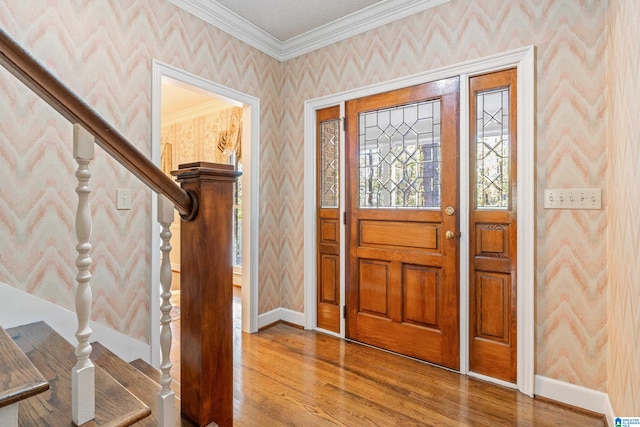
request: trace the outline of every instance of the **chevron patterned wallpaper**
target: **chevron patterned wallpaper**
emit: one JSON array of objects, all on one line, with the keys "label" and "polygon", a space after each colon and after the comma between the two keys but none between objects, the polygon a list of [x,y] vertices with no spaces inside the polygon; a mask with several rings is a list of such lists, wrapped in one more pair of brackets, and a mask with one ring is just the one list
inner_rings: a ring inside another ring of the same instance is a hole
[{"label": "chevron patterned wallpaper", "polygon": [[[280,63],[209,25],[165,1],[153,0],[118,0],[114,1],[62,0],[34,1],[11,0],[0,2],[0,25],[146,154],[150,149],[151,94],[151,59],[156,59],[259,98],[261,102],[261,150],[260,261],[261,312],[279,307],[277,217],[278,183],[277,170],[280,99]],[[74,222],[77,199],[75,192],[75,163],[72,158],[72,127],[3,69],[0,69],[0,257],[0,280],[73,310],[75,281],[75,247]],[[150,192],[122,167],[97,148],[92,170],[93,253],[94,319],[132,337],[147,341],[149,336],[150,264]],[[115,188],[132,188],[133,210],[117,211],[115,206]]]},{"label": "chevron patterned wallpaper", "polygon": [[[606,95],[606,0],[456,0],[280,64],[269,57],[161,0],[117,0],[111,1],[69,0],[27,1],[11,0],[0,3],[0,24],[145,152],[149,151],[151,58],[158,59],[261,99],[260,242],[260,313],[279,307],[303,311],[303,101],[527,45],[537,46],[537,190],[561,187],[603,187],[604,209],[599,211],[546,211],[538,196],[536,253],[537,277],[537,340],[536,373],[601,391],[607,390],[607,247],[606,242],[608,194],[606,186],[607,154],[605,117]],[[72,240],[75,199],[74,163],[71,159],[71,127],[5,72],[0,70],[0,230],[0,280],[71,308],[75,258]],[[137,338],[148,340],[149,200],[147,193],[122,167],[107,159],[98,149],[94,169],[94,227],[95,303],[95,319]],[[122,212],[113,208],[115,188],[133,188],[135,210]],[[629,138],[621,158],[632,155],[633,141]],[[617,218],[626,228],[632,217]],[[140,257],[129,256],[129,249],[140,250]]]},{"label": "chevron patterned wallpaper", "polygon": [[[303,164],[303,104],[305,100],[340,92],[527,45],[535,45],[537,49],[537,192],[541,195],[544,188],[573,187],[604,187],[606,167],[605,112],[606,65],[605,61],[607,1],[525,0],[454,0],[441,6],[395,22],[284,63],[282,129],[282,165]],[[605,231],[606,227],[606,208],[599,211],[550,211],[542,209],[542,200],[538,196],[536,257],[537,273],[537,338],[536,373],[594,389],[606,391],[607,365],[607,275]],[[279,215],[287,226],[282,228],[281,272],[282,304],[294,310],[303,311],[303,221],[302,217],[303,169],[294,167],[283,168],[282,203]]]},{"label": "chevron patterned wallpaper", "polygon": [[610,190],[609,205],[609,223],[607,231],[609,270],[608,308],[609,312],[609,342],[608,391],[616,416],[637,416],[640,412],[640,269],[638,261],[640,253],[640,217],[637,212],[640,205],[640,193],[637,188],[640,181],[640,104],[640,49],[638,45],[640,38],[640,2],[633,0],[618,0],[610,2],[608,18],[608,74],[609,78],[608,95],[608,130],[609,152],[608,181]]}]

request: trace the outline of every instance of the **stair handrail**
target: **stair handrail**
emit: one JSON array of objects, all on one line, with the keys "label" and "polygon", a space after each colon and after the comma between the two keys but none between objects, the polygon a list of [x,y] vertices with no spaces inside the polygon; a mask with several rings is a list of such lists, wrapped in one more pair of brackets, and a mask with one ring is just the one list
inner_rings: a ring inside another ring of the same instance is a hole
[{"label": "stair handrail", "polygon": [[0,27],[0,64],[64,117],[73,124],[78,123],[95,137],[95,142],[106,152],[155,192],[163,194],[172,201],[183,218],[191,218],[196,214],[197,202],[194,195],[186,192],[105,120],[76,94],[51,73]]}]

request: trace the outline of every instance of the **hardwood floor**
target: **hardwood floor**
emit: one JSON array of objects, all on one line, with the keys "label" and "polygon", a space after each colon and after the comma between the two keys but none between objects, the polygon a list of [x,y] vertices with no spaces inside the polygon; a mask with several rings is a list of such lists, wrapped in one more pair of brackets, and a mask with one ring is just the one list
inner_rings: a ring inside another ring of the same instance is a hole
[{"label": "hardwood floor", "polygon": [[[327,425],[352,426],[550,426],[606,426],[603,416],[573,409],[544,400],[530,398],[518,392],[403,357],[315,332],[302,330],[285,324],[278,324],[256,334],[242,334],[240,324],[240,297],[234,293],[234,426],[306,426]],[[175,339],[179,337],[179,326],[176,321],[173,327]],[[179,362],[179,356],[172,352],[172,358]],[[178,364],[174,363],[174,371],[179,371]]]}]

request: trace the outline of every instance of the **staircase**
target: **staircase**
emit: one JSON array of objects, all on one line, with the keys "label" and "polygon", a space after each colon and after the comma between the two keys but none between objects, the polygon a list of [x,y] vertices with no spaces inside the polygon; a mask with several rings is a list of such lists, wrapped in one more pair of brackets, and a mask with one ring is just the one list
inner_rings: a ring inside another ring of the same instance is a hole
[{"label": "staircase", "polygon": [[[5,330],[0,328],[0,383],[5,390],[0,395],[0,409],[18,404],[16,425],[27,427],[34,426],[74,426],[70,419],[71,404],[70,387],[72,362],[74,358],[74,347],[43,321]],[[94,420],[82,425],[91,426],[158,426],[156,398],[160,390],[160,372],[143,361],[137,360],[132,363],[142,368],[149,376],[117,356],[99,343],[93,343],[92,359],[96,366],[96,411]],[[177,415],[174,425],[188,427],[196,426],[192,422]],[[11,419],[3,420],[0,416],[0,426],[9,425]],[[176,414],[180,412],[180,403],[178,399]]]},{"label": "staircase", "polygon": [[[146,425],[159,427],[233,425],[232,305],[231,222],[234,183],[239,175],[232,166],[198,162],[180,166],[173,174],[180,185],[167,175],[0,28],[0,64],[68,120],[73,128],[73,156],[78,166],[76,171],[78,203],[76,213],[76,284],[77,346],[72,346],[44,322],[39,322],[0,331],[0,427],[63,426],[113,426]],[[157,194],[162,260],[159,283],[154,283],[160,290],[160,372],[149,366],[144,368],[156,381],[125,362],[97,343],[91,345],[92,271],[91,215],[90,196],[91,163],[97,145]],[[169,258],[171,231],[175,209],[181,214],[182,309],[187,314],[181,322],[182,336],[190,339],[181,343],[182,404],[172,390],[169,357],[172,339],[170,325],[171,270]]]}]

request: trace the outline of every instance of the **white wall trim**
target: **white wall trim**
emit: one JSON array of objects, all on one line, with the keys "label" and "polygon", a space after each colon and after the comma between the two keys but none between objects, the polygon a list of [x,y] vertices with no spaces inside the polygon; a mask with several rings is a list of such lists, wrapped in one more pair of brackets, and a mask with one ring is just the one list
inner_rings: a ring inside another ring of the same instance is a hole
[{"label": "white wall trim", "polygon": [[0,408],[0,425],[10,427],[17,427],[19,418],[18,417],[18,410],[19,402],[6,406]]},{"label": "white wall trim", "polygon": [[259,315],[258,324],[260,328],[271,325],[277,322],[282,321],[290,323],[299,326],[304,327],[305,317],[304,313],[299,312],[295,311],[285,308],[280,307]]},{"label": "white wall trim", "polygon": [[609,427],[614,427],[615,425],[615,414],[610,398],[607,393],[606,403],[605,401],[606,408],[605,411],[605,416]]},{"label": "white wall trim", "polygon": [[[75,335],[78,323],[76,313],[13,287],[0,281],[0,325],[5,329],[41,321],[45,322],[75,346],[77,342]],[[90,342],[99,342],[127,362],[140,358],[149,363],[150,349],[149,345],[91,320],[90,325],[92,332]]]},{"label": "white wall trim", "polygon": [[260,328],[276,323],[282,319],[280,312],[281,308],[277,308],[270,311],[263,313],[259,315],[258,326]]},{"label": "white wall trim", "polygon": [[195,0],[168,0],[173,4],[240,40],[280,61],[285,61],[386,24],[440,5],[451,0],[387,0],[376,4],[285,41],[280,40],[215,1]]},{"label": "white wall trim", "polygon": [[[260,99],[208,80],[153,59],[152,68],[152,105],[151,160],[158,166],[160,162],[161,106],[161,90],[163,77],[172,79],[178,84],[194,86],[210,92],[229,103],[243,106],[243,131],[242,146],[244,169],[241,178],[243,185],[243,237],[242,312],[242,331],[252,333],[258,331],[258,304],[259,228],[259,183],[260,172],[259,168],[260,138]],[[157,194],[151,190],[151,286],[150,323],[151,360],[154,367],[160,364],[160,301],[159,292],[160,240],[159,236],[160,228],[157,219]]]},{"label": "white wall trim", "polygon": [[304,313],[295,311],[285,308],[281,308],[281,320],[299,326],[304,327],[305,319]]},{"label": "white wall trim", "polygon": [[[337,105],[348,100],[456,76],[467,77],[517,66],[518,72],[518,207],[518,297],[518,390],[533,397],[534,387],[535,325],[534,309],[535,285],[535,84],[535,49],[532,45],[516,49],[364,87],[305,101],[304,116],[304,285],[305,328],[312,329],[316,326],[315,288],[316,272],[316,241],[315,154],[315,110]],[[461,268],[461,291],[460,295],[461,313],[468,309],[468,270]],[[461,356],[468,355],[468,328],[461,327]],[[460,136],[463,148],[468,140],[468,125]],[[468,374],[468,361],[462,361],[461,373]],[[461,146],[461,162],[466,157]],[[461,256],[463,250],[469,251],[461,245]],[[467,322],[463,315],[461,321]],[[343,285],[341,292],[346,292]],[[468,163],[460,168],[468,167]]]},{"label": "white wall trim", "polygon": [[591,389],[539,375],[535,375],[535,395],[550,399],[559,402],[579,408],[605,415],[609,424],[613,427],[613,412],[608,394]]}]

